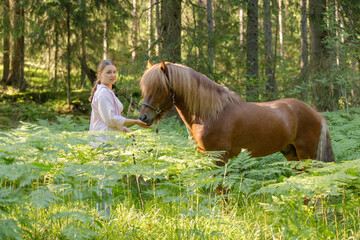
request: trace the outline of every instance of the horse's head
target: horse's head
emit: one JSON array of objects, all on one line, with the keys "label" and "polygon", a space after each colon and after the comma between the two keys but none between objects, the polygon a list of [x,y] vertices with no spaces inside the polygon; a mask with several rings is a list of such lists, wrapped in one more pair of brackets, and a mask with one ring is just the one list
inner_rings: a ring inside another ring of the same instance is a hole
[{"label": "horse's head", "polygon": [[174,106],[174,94],[171,89],[169,79],[168,70],[165,63],[161,60],[161,64],[157,64],[153,66],[149,60],[148,64],[149,68],[143,75],[140,84],[142,93],[144,100],[142,104],[138,118],[149,126],[153,124],[153,122],[158,120],[167,112]]}]

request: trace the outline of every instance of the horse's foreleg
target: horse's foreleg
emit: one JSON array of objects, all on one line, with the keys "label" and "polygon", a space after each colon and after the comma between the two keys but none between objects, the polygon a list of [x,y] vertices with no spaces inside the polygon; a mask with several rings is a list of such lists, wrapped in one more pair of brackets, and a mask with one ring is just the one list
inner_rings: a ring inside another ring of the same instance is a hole
[{"label": "horse's foreleg", "polygon": [[[230,193],[230,189],[227,189],[223,187],[223,184],[219,183],[219,184],[216,189],[217,193],[221,198],[221,203],[223,212],[226,212],[226,207],[228,204],[228,196],[226,196]],[[225,165],[230,157],[230,156],[229,152],[225,152],[221,158],[222,160],[216,162],[216,165],[221,166],[225,166]],[[226,170],[223,174],[223,178],[224,177],[227,175]]]}]

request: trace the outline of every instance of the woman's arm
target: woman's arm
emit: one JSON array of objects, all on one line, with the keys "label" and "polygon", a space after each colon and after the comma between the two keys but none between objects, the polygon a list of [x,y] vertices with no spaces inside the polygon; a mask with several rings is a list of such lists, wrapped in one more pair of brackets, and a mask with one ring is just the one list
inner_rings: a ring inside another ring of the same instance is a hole
[{"label": "woman's arm", "polygon": [[141,121],[142,120],[134,119],[126,119],[124,123],[124,126],[127,125],[131,124],[135,124],[141,127],[146,128],[150,128],[152,127],[145,125],[147,124]]},{"label": "woman's arm", "polygon": [[115,107],[113,100],[110,95],[109,95],[105,93],[100,95],[98,103],[98,111],[103,122],[110,127],[115,128],[121,128],[126,125],[135,124],[140,126],[141,127],[146,128],[150,128],[152,127],[145,125],[147,124],[139,120],[132,119],[128,119],[122,116],[115,116]]}]

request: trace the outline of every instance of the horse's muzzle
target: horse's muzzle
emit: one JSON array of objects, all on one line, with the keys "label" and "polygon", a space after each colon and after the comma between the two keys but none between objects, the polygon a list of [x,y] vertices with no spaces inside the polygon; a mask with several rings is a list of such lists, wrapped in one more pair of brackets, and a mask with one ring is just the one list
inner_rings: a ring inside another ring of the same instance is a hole
[{"label": "horse's muzzle", "polygon": [[140,120],[143,122],[144,122],[149,126],[151,126],[154,120],[154,118],[149,117],[145,112],[144,114],[140,114],[138,118]]}]

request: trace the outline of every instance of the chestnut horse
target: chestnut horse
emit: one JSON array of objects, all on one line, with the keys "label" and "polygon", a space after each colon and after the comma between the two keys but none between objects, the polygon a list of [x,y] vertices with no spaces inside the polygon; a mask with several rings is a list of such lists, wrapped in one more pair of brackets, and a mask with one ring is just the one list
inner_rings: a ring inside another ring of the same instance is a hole
[{"label": "chestnut horse", "polygon": [[266,156],[279,151],[289,160],[314,159],[331,163],[334,159],[329,132],[325,117],[303,102],[295,99],[283,99],[264,103],[246,102],[229,89],[214,82],[204,75],[186,66],[161,61],[161,63],[153,65],[149,62],[150,67],[146,70],[141,79],[140,85],[144,101],[138,117],[149,125],[161,118],[161,116],[175,106],[180,116],[190,131],[193,138],[197,143],[197,148],[200,152],[209,151],[224,151],[223,158],[225,162],[230,158],[236,156],[245,149],[249,151],[252,157]]}]

